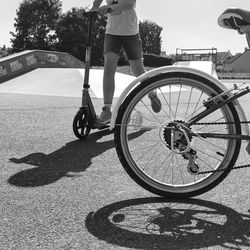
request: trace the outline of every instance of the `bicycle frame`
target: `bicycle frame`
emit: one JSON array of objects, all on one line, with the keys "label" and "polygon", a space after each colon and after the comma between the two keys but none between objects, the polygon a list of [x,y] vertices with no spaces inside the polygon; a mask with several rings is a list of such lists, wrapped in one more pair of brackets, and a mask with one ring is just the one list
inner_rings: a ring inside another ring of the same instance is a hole
[{"label": "bicycle frame", "polygon": [[[187,126],[191,126],[199,121],[203,118],[207,116],[217,110],[236,99],[249,93],[250,91],[248,87],[245,87],[247,88],[237,90],[239,92],[229,97],[222,95],[227,93],[228,92],[224,92],[218,96],[216,96],[213,98],[207,101],[207,103],[204,103],[204,107],[205,106],[210,103],[211,103],[212,106],[199,114],[191,119],[190,121],[186,123]],[[250,136],[248,135],[232,135],[228,134],[204,133],[198,133],[199,136],[206,138],[215,138],[234,139],[249,140],[250,142]],[[224,97],[225,99],[222,98]]]}]

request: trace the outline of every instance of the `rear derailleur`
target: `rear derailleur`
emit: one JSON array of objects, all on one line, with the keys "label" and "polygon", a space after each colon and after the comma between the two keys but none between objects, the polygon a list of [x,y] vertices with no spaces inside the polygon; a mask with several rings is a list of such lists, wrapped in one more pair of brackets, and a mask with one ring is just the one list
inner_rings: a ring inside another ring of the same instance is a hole
[{"label": "rear derailleur", "polygon": [[187,168],[189,173],[193,175],[198,174],[199,172],[199,167],[195,162],[198,157],[197,156],[197,151],[191,148],[191,139],[192,141],[191,129],[182,121],[175,121],[170,123],[165,126],[164,131],[164,139],[167,146],[170,149],[175,153],[180,154],[182,154],[183,158],[187,160],[188,160],[188,164]]}]

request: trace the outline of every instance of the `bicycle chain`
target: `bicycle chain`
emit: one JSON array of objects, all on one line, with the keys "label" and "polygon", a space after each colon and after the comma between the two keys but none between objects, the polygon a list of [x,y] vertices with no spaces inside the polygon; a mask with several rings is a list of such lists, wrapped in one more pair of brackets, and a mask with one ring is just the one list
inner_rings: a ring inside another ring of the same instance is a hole
[{"label": "bicycle chain", "polygon": [[[197,123],[193,125],[218,125],[233,124],[237,124],[234,122],[213,122],[209,123]],[[200,175],[201,174],[206,174],[218,172],[222,172],[228,169],[220,169],[218,170],[203,171],[198,173],[196,173]],[[233,167],[232,170],[246,168],[250,167],[250,164],[245,164],[247,165],[242,165]],[[250,121],[242,121],[239,123],[244,124],[249,124],[250,122]]]},{"label": "bicycle chain", "polygon": [[[226,171],[228,169],[221,169],[217,170],[213,170],[207,171],[198,172],[197,175],[206,174],[208,174],[213,173]],[[246,168],[250,167],[250,164],[245,164],[247,165],[242,165],[233,167],[231,170],[240,169]]]},{"label": "bicycle chain", "polygon": [[[196,123],[193,125],[218,125],[233,124],[237,124],[234,122],[213,122],[207,123],[203,122],[205,123]],[[250,121],[242,121],[239,123],[244,124],[249,124],[250,122]]]}]

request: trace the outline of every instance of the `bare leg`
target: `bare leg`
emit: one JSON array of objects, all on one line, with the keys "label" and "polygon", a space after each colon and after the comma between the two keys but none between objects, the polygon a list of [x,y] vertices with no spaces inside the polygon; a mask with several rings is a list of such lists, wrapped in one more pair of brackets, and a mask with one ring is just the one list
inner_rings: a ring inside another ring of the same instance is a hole
[{"label": "bare leg", "polygon": [[132,71],[134,75],[135,76],[137,77],[144,73],[145,73],[145,71],[143,63],[143,59],[138,59],[140,60],[131,60],[129,61]]},{"label": "bare leg", "polygon": [[115,87],[115,74],[117,66],[118,58],[119,58],[118,55],[112,52],[109,52],[104,55],[104,67],[103,84],[103,88],[104,104],[112,104]]},{"label": "bare leg", "polygon": [[[157,93],[156,91],[152,91],[148,93],[148,96],[151,102],[151,106],[154,112],[157,113],[161,111],[161,109],[162,105],[160,100],[157,95]],[[140,76],[141,74],[145,73],[145,71],[143,63],[143,59],[138,59],[140,60],[130,60],[130,65],[133,72],[136,77]]]},{"label": "bare leg", "polygon": [[101,113],[98,117],[98,121],[101,125],[108,124],[110,121],[112,115],[111,110],[115,87],[115,74],[117,66],[119,56],[112,52],[109,52],[104,54],[104,64],[103,85],[103,89],[104,105]]}]

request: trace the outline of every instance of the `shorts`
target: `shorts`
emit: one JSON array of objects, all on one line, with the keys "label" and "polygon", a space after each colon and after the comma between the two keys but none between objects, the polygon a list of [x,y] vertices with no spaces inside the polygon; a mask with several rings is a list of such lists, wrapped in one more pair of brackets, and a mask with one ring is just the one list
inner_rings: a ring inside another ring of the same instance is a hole
[{"label": "shorts", "polygon": [[128,59],[129,60],[138,60],[143,58],[142,47],[142,43],[139,34],[127,36],[113,35],[109,34],[105,34],[104,45],[104,54],[109,53],[107,52],[112,52],[120,56],[121,49],[123,48],[125,52]]}]

